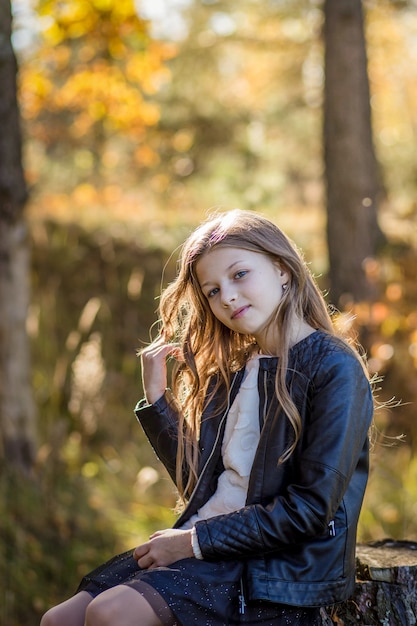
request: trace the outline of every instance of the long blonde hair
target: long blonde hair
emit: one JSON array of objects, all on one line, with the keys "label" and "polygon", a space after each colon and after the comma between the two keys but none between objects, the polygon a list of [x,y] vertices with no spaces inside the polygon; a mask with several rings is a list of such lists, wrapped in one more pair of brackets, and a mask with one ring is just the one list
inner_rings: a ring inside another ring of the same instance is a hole
[{"label": "long blonde hair", "polygon": [[[176,279],[162,293],[159,310],[161,327],[165,340],[178,342],[184,359],[174,370],[172,376],[172,391],[181,408],[179,430],[185,437],[179,437],[177,460],[177,485],[182,501],[186,501],[197,481],[198,443],[200,419],[207,396],[208,384],[213,375],[217,374],[217,382],[209,397],[214,395],[222,383],[229,387],[232,373],[242,367],[249,356],[256,348],[253,336],[239,334],[227,328],[214,316],[196,278],[195,267],[201,257],[216,246],[236,247],[264,254],[289,274],[288,286],[277,308],[272,324],[277,324],[280,329],[280,342],[277,347],[278,367],[275,386],[278,400],[294,431],[294,440],[278,461],[283,462],[292,454],[301,434],[301,418],[285,384],[285,379],[288,363],[290,325],[295,316],[317,329],[322,329],[331,334],[336,334],[324,299],[298,249],[278,227],[265,217],[249,211],[234,210],[213,216],[194,231],[183,246]],[[182,481],[186,467],[187,482]]]}]

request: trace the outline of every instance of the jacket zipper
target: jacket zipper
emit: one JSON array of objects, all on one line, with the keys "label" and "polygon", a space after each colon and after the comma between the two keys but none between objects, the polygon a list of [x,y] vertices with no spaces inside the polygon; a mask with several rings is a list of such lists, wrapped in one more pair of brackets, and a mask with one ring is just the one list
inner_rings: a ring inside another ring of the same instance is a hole
[{"label": "jacket zipper", "polygon": [[[246,603],[244,589],[243,576],[240,579],[240,591],[238,596],[239,606],[239,615],[245,615]],[[264,371],[263,376],[264,398],[262,413],[263,418],[263,422],[260,426],[261,429],[265,423],[267,408],[267,373],[268,372]]]},{"label": "jacket zipper", "polygon": [[267,400],[268,396],[267,391],[267,373],[265,369],[263,373],[264,393],[263,414],[263,422],[261,426],[263,427],[265,423],[266,419],[267,409]]},{"label": "jacket zipper", "polygon": [[246,603],[244,593],[243,579],[241,576],[240,581],[240,592],[238,597],[239,601],[239,614],[241,615],[245,614]]},{"label": "jacket zipper", "polygon": [[192,501],[192,500],[197,492],[206,470],[217,448],[218,443],[220,436],[223,424],[227,416],[230,409],[230,401],[231,393],[236,381],[237,376],[235,375],[231,384],[228,394],[227,401],[227,405],[224,414],[223,414],[219,424],[217,433],[216,438],[209,456],[204,466],[203,467],[199,477],[191,495],[187,505],[187,509]]}]

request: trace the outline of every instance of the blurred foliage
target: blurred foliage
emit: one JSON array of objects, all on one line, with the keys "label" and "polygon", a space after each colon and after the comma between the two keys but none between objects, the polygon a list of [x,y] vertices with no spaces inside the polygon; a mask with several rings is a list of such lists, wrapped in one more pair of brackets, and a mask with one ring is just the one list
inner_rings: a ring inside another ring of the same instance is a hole
[{"label": "blurred foliage", "polygon": [[[29,214],[98,223],[105,219],[139,222],[170,221],[173,216],[195,221],[209,206],[237,206],[290,216],[302,211],[321,216],[323,209],[321,137],[321,112],[323,79],[322,16],[320,0],[267,1],[260,4],[251,0],[173,2],[159,20],[159,39],[150,37],[156,25],[134,14],[133,2],[88,2],[81,0],[73,3],[39,0],[39,35],[33,46],[21,52],[20,97],[26,132],[26,171],[33,190]],[[374,137],[386,190],[386,200],[381,210],[381,223],[391,236],[414,240],[415,198],[417,158],[414,148],[417,109],[415,48],[417,9],[413,3],[368,0],[365,4]],[[142,16],[150,2],[144,0],[137,3]],[[183,26],[179,32],[174,28],[179,15]]]},{"label": "blurred foliage", "polygon": [[160,120],[158,106],[150,98],[170,74],[163,62],[173,54],[173,46],[150,40],[146,23],[138,17],[132,0],[104,0],[67,2],[60,0],[39,0],[38,13],[43,25],[42,44],[37,47],[36,54],[22,65],[21,105],[24,117],[30,121],[30,132],[45,148],[49,156],[63,155],[68,149],[84,148],[89,153],[82,153],[85,162],[89,157],[99,171],[107,141],[115,135],[133,138],[137,142],[143,135],[146,127],[154,125]]},{"label": "blurred foliage", "polygon": [[167,281],[175,269],[160,250],[144,249],[135,241],[127,243],[103,232],[87,232],[74,225],[59,227],[48,221],[32,227],[34,295],[28,321],[28,329],[33,345],[33,380],[39,420],[39,447],[37,465],[30,479],[10,474],[9,468],[2,468],[0,483],[0,579],[4,581],[0,595],[0,621],[3,626],[32,626],[48,606],[73,593],[82,575],[117,552],[134,547],[159,528],[172,526],[175,494],[165,470],[159,465],[133,414],[133,408],[142,395],[136,350],[149,340],[149,329],[155,317],[156,298],[163,272]]},{"label": "blurred foliage", "polygon": [[[151,23],[145,17],[146,2],[138,2],[139,16],[130,0],[39,0],[34,3],[38,33],[31,45],[20,50],[20,99],[26,136],[25,163],[32,194],[29,211],[33,251],[33,296],[27,327],[33,343],[33,380],[39,416],[39,455],[33,477],[23,480],[0,467],[0,578],[6,582],[0,595],[0,621],[3,626],[33,626],[44,609],[72,593],[83,573],[118,551],[132,547],[156,529],[172,524],[175,496],[170,482],[146,441],[131,411],[141,394],[136,350],[148,340],[161,285],[168,283],[176,268],[171,254],[210,206],[251,208],[269,215],[303,248],[324,290],[327,259],[325,247],[321,149],[321,92],[323,80],[320,2],[307,0],[258,2],[251,0],[195,0]],[[386,537],[417,539],[414,505],[417,501],[415,404],[417,400],[416,173],[416,49],[417,11],[413,2],[366,1],[368,46],[375,142],[387,191],[380,219],[389,243],[380,259],[367,261],[367,271],[374,282],[375,298],[341,315],[340,322],[353,326],[368,353],[371,370],[383,376],[378,398],[382,403],[393,397],[404,402],[399,408],[380,407],[375,417],[380,434],[372,454],[372,471],[360,529],[360,540]],[[394,439],[405,432],[405,443]]]}]

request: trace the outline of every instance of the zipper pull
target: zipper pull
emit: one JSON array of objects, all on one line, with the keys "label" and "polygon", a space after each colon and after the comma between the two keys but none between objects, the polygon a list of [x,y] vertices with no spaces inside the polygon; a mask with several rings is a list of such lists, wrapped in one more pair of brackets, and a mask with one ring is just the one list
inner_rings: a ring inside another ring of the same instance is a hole
[{"label": "zipper pull", "polygon": [[335,521],[333,519],[328,525],[329,530],[329,534],[331,537],[335,537],[336,535],[335,525]]},{"label": "zipper pull", "polygon": [[238,597],[239,601],[239,614],[241,615],[245,614],[245,610],[246,604],[244,596],[243,581],[241,578],[240,583],[240,593]]}]

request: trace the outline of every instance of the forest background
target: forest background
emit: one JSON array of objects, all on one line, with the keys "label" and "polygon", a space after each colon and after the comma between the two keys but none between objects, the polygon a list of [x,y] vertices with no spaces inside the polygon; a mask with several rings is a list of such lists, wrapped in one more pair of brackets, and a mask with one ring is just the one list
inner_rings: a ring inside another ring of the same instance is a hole
[{"label": "forest background", "polygon": [[[13,43],[20,65],[18,99],[22,118],[24,170],[29,192],[26,214],[31,244],[31,300],[26,324],[31,343],[36,432],[34,463],[28,475],[2,460],[0,484],[0,623],[5,626],[33,626],[47,607],[73,592],[82,574],[116,552],[133,547],[157,529],[172,524],[175,494],[165,472],[156,460],[134,418],[133,407],[142,394],[136,351],[149,340],[160,288],[174,276],[177,246],[211,209],[240,207],[262,212],[282,227],[303,250],[323,290],[329,289],[323,154],[323,4],[318,0],[268,1],[238,0],[147,0],[134,4],[129,0],[15,0],[12,4],[14,23]],[[371,371],[382,377],[377,399],[401,405],[377,410],[378,437],[372,453],[372,472],[360,525],[360,542],[389,537],[417,540],[417,472],[415,410],[417,395],[417,234],[416,223],[417,151],[417,7],[412,1],[367,1],[364,6],[374,144],[381,175],[378,221],[383,235],[377,254],[366,262],[369,298],[339,298],[340,322],[353,327],[367,351]],[[355,244],[347,231],[341,250],[347,258]]]}]

